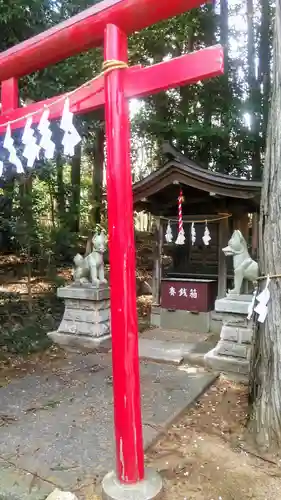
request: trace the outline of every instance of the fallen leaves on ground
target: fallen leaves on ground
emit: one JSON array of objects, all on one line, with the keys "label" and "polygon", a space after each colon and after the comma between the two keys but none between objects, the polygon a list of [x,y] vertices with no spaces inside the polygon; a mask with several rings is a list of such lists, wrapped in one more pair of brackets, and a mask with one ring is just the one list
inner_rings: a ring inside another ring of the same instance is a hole
[{"label": "fallen leaves on ground", "polygon": [[205,393],[192,409],[173,425],[169,429],[165,436],[147,452],[147,463],[162,475],[165,486],[166,496],[169,500],[213,500],[247,500],[251,498],[258,500],[273,500],[280,497],[281,485],[278,479],[278,467],[274,460],[270,462],[248,451],[248,444],[244,440],[248,406],[247,387],[221,379]]}]

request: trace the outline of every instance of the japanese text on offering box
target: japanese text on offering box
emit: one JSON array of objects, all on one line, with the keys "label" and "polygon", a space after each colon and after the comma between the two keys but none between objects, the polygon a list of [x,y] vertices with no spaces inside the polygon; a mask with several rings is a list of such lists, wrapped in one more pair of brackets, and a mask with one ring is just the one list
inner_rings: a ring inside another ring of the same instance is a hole
[{"label": "japanese text on offering box", "polygon": [[188,297],[191,299],[197,299],[198,297],[198,292],[196,288],[186,288],[181,287],[177,288],[174,286],[170,286],[169,291],[169,295],[172,297],[178,296],[181,297]]}]

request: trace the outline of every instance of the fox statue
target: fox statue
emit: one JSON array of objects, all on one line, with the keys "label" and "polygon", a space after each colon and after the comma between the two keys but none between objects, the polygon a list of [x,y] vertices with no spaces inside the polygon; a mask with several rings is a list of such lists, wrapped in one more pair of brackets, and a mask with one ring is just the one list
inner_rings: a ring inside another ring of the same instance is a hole
[{"label": "fox statue", "polygon": [[74,282],[81,284],[87,284],[91,283],[93,285],[106,284],[107,280],[105,279],[104,268],[103,255],[105,251],[106,245],[105,235],[102,231],[100,234],[96,233],[93,237],[92,241],[93,249],[91,253],[84,258],[81,254],[77,254],[74,258],[74,262],[75,268],[73,274]]},{"label": "fox statue", "polygon": [[252,259],[249,254],[246,241],[242,234],[240,230],[235,230],[232,235],[231,239],[229,240],[228,245],[224,248],[222,250],[226,256],[233,256],[234,278],[234,288],[228,292],[228,295],[238,295],[241,293],[241,289],[244,278],[245,279],[251,282],[255,282],[258,277],[259,271],[257,262]]}]

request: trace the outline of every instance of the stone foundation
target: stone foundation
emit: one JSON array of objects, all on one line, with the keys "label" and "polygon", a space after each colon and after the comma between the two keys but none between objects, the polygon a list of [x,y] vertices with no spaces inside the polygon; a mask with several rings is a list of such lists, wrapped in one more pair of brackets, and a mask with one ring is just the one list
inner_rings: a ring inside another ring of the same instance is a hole
[{"label": "stone foundation", "polygon": [[216,347],[206,354],[204,359],[207,365],[216,371],[235,376],[243,380],[248,381],[250,360],[252,347],[252,338],[253,334],[252,323],[247,321],[248,308],[252,299],[252,295],[242,295],[231,298],[218,299],[215,304],[216,314],[220,317],[222,324],[220,335],[220,339]]},{"label": "stone foundation", "polygon": [[110,348],[110,307],[109,288],[106,286],[100,287],[96,287],[89,285],[72,285],[66,287],[58,288],[57,293],[58,297],[63,298],[65,302],[65,311],[60,325],[57,331],[48,333],[48,335],[54,342],[67,349],[78,351],[87,351],[87,352]]},{"label": "stone foundation", "polygon": [[211,312],[202,312],[198,313],[182,310],[171,310],[163,308],[159,305],[152,305],[150,325],[155,327],[162,328],[166,330],[180,330],[199,333],[207,333],[210,331],[211,319]]}]

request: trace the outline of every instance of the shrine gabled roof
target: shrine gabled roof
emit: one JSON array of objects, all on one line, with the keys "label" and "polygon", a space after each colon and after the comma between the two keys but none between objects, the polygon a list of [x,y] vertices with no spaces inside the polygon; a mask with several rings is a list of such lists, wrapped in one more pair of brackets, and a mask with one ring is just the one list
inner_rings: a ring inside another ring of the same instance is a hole
[{"label": "shrine gabled roof", "polygon": [[222,174],[210,171],[199,166],[194,162],[190,160],[168,144],[165,144],[163,148],[164,154],[167,156],[168,160],[164,165],[143,179],[134,184],[133,188],[134,204],[136,205],[154,195],[156,195],[171,185],[178,184],[183,186],[188,186],[207,193],[212,196],[249,200],[255,200],[257,205],[259,202],[262,183],[260,182],[242,179],[229,175]]}]

